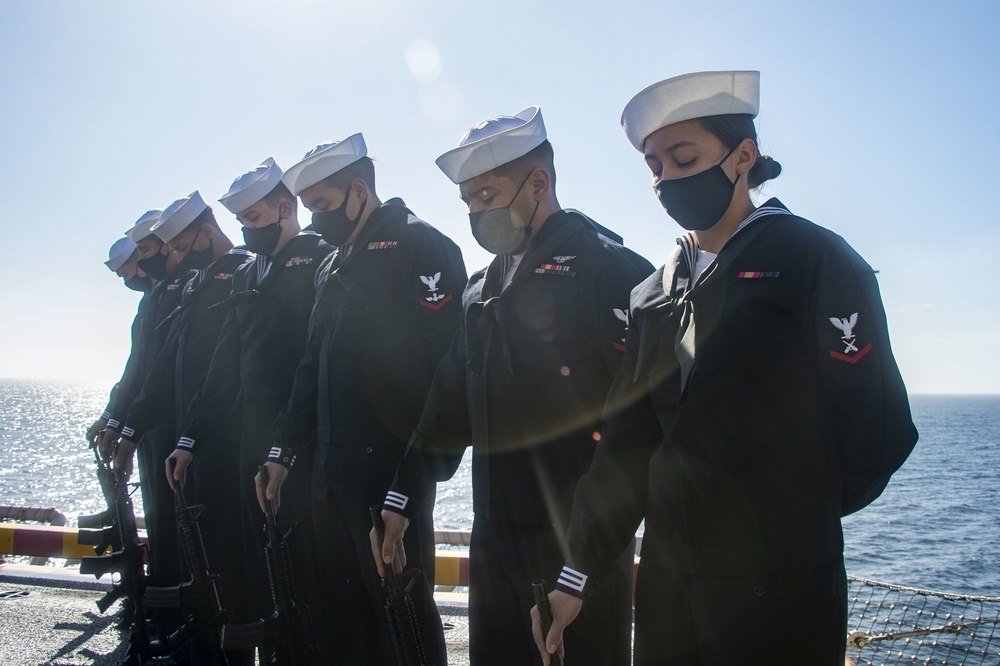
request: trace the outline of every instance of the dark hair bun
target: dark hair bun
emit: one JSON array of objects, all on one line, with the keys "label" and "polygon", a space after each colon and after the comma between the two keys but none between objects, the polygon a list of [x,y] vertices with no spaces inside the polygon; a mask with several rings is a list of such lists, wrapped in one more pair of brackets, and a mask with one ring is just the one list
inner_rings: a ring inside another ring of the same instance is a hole
[{"label": "dark hair bun", "polygon": [[767,181],[776,178],[781,174],[782,168],[779,162],[768,156],[760,154],[748,175],[748,184],[751,189],[755,189]]}]

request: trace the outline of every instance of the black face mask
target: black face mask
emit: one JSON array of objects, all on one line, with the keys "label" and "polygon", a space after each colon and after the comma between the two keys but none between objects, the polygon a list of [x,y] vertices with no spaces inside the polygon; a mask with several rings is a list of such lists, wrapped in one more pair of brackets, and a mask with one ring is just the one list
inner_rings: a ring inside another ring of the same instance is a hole
[{"label": "black face mask", "polygon": [[736,182],[730,180],[721,165],[734,151],[730,151],[718,164],[702,172],[686,177],[670,180],[662,180],[653,186],[661,203],[669,215],[685,229],[691,231],[706,231],[719,222],[731,203],[735,189]]},{"label": "black face mask", "polygon": [[126,287],[132,290],[140,292],[149,292],[152,288],[152,279],[147,275],[142,277],[137,273],[123,281]]},{"label": "black face mask", "polygon": [[246,248],[253,253],[263,255],[270,255],[274,252],[281,235],[281,230],[280,223],[282,218],[279,211],[279,218],[275,223],[258,228],[252,228],[244,226],[242,230],[245,242]]},{"label": "black face mask", "polygon": [[480,245],[489,252],[496,255],[517,255],[524,251],[530,239],[531,233],[531,224],[540,202],[536,202],[536,206],[527,225],[518,227],[513,224],[510,207],[530,177],[530,173],[520,186],[507,206],[469,213],[470,223],[473,236]]},{"label": "black face mask", "polygon": [[179,262],[184,268],[195,270],[201,270],[206,268],[213,263],[213,240],[210,239],[209,246],[203,250],[193,250],[194,241],[192,241],[192,246],[185,255]]},{"label": "black face mask", "polygon": [[150,277],[156,280],[162,280],[166,277],[167,273],[166,265],[168,257],[160,252],[159,252],[148,258],[138,260],[137,264],[140,269]]},{"label": "black face mask", "polygon": [[312,222],[314,230],[318,232],[327,243],[333,246],[340,246],[347,241],[356,228],[367,203],[367,192],[356,216],[353,220],[347,215],[346,210],[351,190],[348,189],[343,202],[336,210],[316,212],[312,214]]}]

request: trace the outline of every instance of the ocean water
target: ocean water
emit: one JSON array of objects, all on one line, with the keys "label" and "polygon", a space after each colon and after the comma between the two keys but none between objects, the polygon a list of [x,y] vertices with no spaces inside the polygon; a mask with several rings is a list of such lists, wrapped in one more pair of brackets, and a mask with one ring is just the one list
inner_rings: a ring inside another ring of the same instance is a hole
[{"label": "ocean water", "polygon": [[[921,437],[916,449],[880,498],[863,511],[844,519],[847,572],[858,576],[896,584],[955,593],[1000,596],[1000,396],[917,396],[911,396],[913,415]],[[83,433],[104,408],[108,386],[60,382],[0,380],[0,505],[22,505],[58,508],[74,525],[76,516],[103,510],[103,501],[94,474],[94,460]],[[469,460],[467,456],[455,478],[439,486],[435,517],[438,529],[471,529],[472,509]],[[141,512],[141,499],[135,493],[136,511]]]}]

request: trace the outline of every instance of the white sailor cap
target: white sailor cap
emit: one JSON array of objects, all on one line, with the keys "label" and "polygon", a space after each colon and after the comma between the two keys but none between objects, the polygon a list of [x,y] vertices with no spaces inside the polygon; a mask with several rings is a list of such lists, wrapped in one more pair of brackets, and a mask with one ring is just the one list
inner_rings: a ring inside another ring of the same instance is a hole
[{"label": "white sailor cap", "polygon": [[162,240],[169,243],[195,220],[208,207],[199,190],[196,190],[189,195],[172,202],[163,210],[157,223],[152,227],[152,231]]},{"label": "white sailor cap", "polygon": [[343,140],[319,144],[305,154],[302,160],[288,169],[283,176],[282,180],[294,196],[298,196],[302,191],[341,170],[347,166],[367,156],[367,146],[361,133],[356,133]]},{"label": "white sailor cap", "polygon": [[628,139],[637,150],[642,151],[645,140],[649,135],[661,128],[687,120],[711,116],[735,114],[748,114],[755,118],[759,108],[759,71],[711,71],[687,74],[667,79],[651,85],[634,96],[624,108],[621,118],[621,125]]},{"label": "white sailor cap", "polygon": [[226,194],[219,198],[220,202],[235,215],[239,214],[260,201],[276,187],[282,180],[283,172],[272,157],[268,157],[259,165],[235,179]]},{"label": "white sailor cap", "polygon": [[104,264],[113,272],[118,271],[129,259],[137,249],[136,245],[131,239],[126,236],[116,241],[111,247],[109,251],[109,258]]},{"label": "white sailor cap", "polygon": [[495,116],[482,121],[468,129],[459,142],[459,147],[449,151],[437,158],[436,163],[449,179],[458,184],[483,174],[523,156],[544,142],[547,137],[541,112],[539,106],[532,106],[513,116]]},{"label": "white sailor cap", "polygon": [[138,243],[152,234],[152,227],[159,221],[162,211],[159,209],[153,209],[143,214],[137,221],[133,227],[125,232],[126,236],[131,239],[134,243]]}]

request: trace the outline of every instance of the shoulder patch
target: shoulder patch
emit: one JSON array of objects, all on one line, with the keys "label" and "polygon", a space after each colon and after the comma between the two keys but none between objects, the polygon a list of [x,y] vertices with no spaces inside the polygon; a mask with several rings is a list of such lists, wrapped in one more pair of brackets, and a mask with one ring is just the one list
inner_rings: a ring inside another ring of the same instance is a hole
[{"label": "shoulder patch", "polygon": [[841,351],[831,349],[827,351],[831,358],[852,364],[856,363],[871,351],[873,345],[869,342],[859,349],[858,340],[854,330],[858,323],[859,316],[856,312],[847,317],[828,317],[829,322],[844,335],[839,338],[845,349]]},{"label": "shoulder patch", "polygon": [[429,294],[418,301],[420,305],[436,311],[441,309],[445,305],[452,300],[452,295],[441,293],[437,285],[441,278],[442,274],[440,271],[431,276],[420,275],[419,278],[422,283],[427,286]]}]

